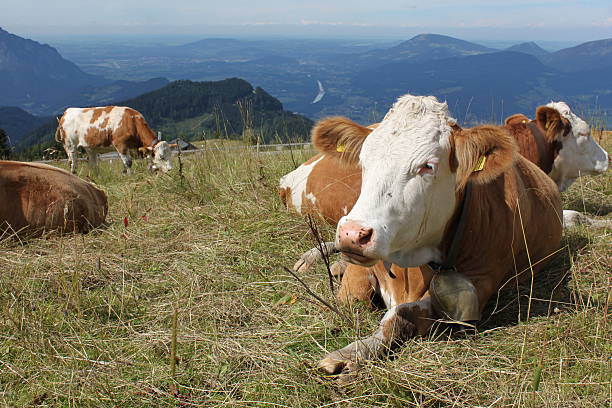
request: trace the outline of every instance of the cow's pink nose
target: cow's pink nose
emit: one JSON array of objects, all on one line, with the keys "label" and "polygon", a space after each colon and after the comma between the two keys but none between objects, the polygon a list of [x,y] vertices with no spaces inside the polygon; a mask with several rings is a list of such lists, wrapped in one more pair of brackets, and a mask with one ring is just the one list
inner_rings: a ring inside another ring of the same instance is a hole
[{"label": "cow's pink nose", "polygon": [[361,253],[362,250],[371,242],[373,235],[373,228],[364,228],[359,223],[352,221],[348,221],[338,228],[338,236],[339,250],[344,251]]}]

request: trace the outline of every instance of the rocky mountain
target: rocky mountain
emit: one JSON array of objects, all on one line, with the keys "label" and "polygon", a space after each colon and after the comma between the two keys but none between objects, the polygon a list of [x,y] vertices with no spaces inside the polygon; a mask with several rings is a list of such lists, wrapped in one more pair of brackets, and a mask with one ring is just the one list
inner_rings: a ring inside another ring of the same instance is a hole
[{"label": "rocky mountain", "polygon": [[521,52],[527,54],[532,55],[538,58],[545,57],[551,53],[538,46],[535,42],[525,42],[518,44],[514,45],[506,49],[506,51],[517,52]]},{"label": "rocky mountain", "polygon": [[54,47],[14,35],[0,28],[0,99],[0,106],[18,106],[35,115],[50,115],[70,106],[102,104],[112,100],[130,97],[165,85],[169,81],[162,79],[141,82],[123,81],[113,81],[84,72],[73,63],[63,58]]}]

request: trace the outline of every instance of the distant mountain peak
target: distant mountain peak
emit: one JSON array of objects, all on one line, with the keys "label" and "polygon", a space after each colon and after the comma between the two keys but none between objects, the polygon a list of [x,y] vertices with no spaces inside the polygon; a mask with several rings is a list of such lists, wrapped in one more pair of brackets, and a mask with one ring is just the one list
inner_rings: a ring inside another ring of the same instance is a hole
[{"label": "distant mountain peak", "polygon": [[474,43],[448,36],[437,34],[425,33],[414,36],[410,39],[384,51],[382,55],[383,59],[394,61],[409,60],[412,62],[416,62],[428,60],[435,60],[460,56],[474,55],[495,52],[496,50]]},{"label": "distant mountain peak", "polygon": [[550,54],[550,53],[539,46],[535,42],[531,41],[532,42],[525,42],[518,44],[512,46],[506,49],[506,51],[520,52],[534,56],[538,58]]}]

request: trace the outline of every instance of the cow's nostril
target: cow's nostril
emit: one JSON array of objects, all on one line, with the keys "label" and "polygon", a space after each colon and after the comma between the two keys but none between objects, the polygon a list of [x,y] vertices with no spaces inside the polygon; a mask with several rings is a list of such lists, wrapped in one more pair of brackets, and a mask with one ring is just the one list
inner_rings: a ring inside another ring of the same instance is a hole
[{"label": "cow's nostril", "polygon": [[359,243],[362,246],[368,244],[371,240],[373,232],[373,229],[366,229],[368,230],[363,230],[360,232]]}]

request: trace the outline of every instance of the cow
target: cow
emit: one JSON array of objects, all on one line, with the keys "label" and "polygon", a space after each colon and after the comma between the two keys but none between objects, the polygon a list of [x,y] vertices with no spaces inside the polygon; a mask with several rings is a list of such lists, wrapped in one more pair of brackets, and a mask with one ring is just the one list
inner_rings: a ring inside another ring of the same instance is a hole
[{"label": "cow", "polygon": [[85,233],[104,224],[108,209],[106,193],[64,170],[44,164],[9,161],[0,161],[0,194],[3,204],[0,208],[0,232],[3,237],[15,235],[20,238],[39,236],[46,231],[75,232]]},{"label": "cow", "polygon": [[505,126],[512,134],[518,142],[520,153],[529,160],[535,163],[555,181],[560,191],[564,191],[579,177],[583,175],[595,175],[603,173],[607,170],[609,158],[607,152],[592,138],[590,126],[582,119],[573,113],[568,105],[563,102],[551,102],[536,109],[536,120],[531,120],[521,114],[513,115],[505,120]]},{"label": "cow", "polygon": [[[516,139],[521,154],[544,170],[557,184],[560,191],[564,191],[581,175],[604,173],[608,167],[608,153],[591,137],[589,125],[574,114],[565,102],[552,102],[547,105],[539,107],[536,111],[536,120],[531,120],[522,114],[513,115],[505,120],[505,126]],[[302,215],[311,214],[320,216],[332,225],[336,225],[340,217],[347,214],[358,198],[361,185],[361,169],[350,161],[340,159],[354,153],[343,141],[339,141],[339,145],[331,149],[321,146],[330,153],[320,153],[280,179],[279,192],[282,200],[288,208]],[[331,119],[350,129],[355,129],[355,123],[346,118],[336,117]],[[328,122],[322,122],[313,129],[313,134],[324,132]],[[571,212],[567,212],[565,218],[569,225],[573,225],[576,218]],[[362,127],[363,132],[371,132],[378,124]],[[581,219],[593,221],[582,216]]]},{"label": "cow", "polygon": [[159,141],[145,120],[142,114],[132,108],[119,106],[105,106],[103,107],[79,108],[68,108],[59,120],[55,138],[58,142],[62,143],[71,163],[71,172],[76,174],[77,166],[77,148],[80,146],[84,148],[88,156],[90,166],[95,167],[97,163],[97,149],[112,146],[116,149],[124,165],[124,173],[130,173],[132,162],[129,150],[137,150],[141,153],[152,155],[152,170],[170,171],[172,167],[170,159],[172,154],[170,145],[164,141]]},{"label": "cow", "polygon": [[407,295],[389,308],[374,334],[328,354],[318,365],[326,373],[338,373],[352,360],[377,358],[387,350],[428,331],[435,320],[449,314],[462,316],[461,320],[477,320],[488,298],[515,278],[533,276],[559,247],[562,233],[562,220],[559,189],[553,180],[534,164],[519,154],[516,142],[508,130],[498,126],[483,125],[464,130],[450,117],[447,105],[432,97],[405,95],[397,100],[378,127],[372,131],[358,125],[349,128],[344,124],[336,130],[333,122],[323,123],[328,132],[314,134],[313,140],[323,154],[334,154],[334,146],[350,132],[352,154],[339,158],[362,167],[362,183],[360,195],[350,212],[338,222],[335,245],[350,266],[368,269],[373,274],[381,272],[392,280],[397,268],[409,268],[404,284]]}]

